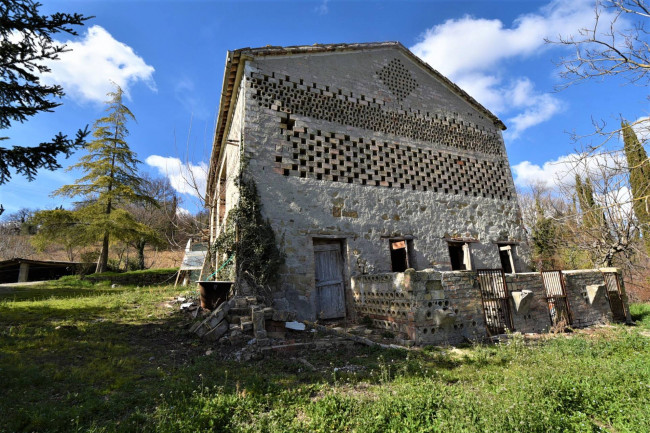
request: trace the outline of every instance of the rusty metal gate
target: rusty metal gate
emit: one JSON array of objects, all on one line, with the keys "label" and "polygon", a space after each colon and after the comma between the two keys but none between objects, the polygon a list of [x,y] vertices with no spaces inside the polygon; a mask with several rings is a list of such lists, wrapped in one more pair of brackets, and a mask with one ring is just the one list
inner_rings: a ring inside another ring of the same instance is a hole
[{"label": "rusty metal gate", "polygon": [[626,315],[621,294],[621,285],[619,273],[609,272],[603,272],[604,279],[606,284],[606,292],[607,296],[613,316],[613,320],[619,322],[626,322]]},{"label": "rusty metal gate", "polygon": [[504,274],[502,269],[483,269],[477,271],[477,275],[481,293],[485,321],[488,333],[488,335],[504,334],[507,330],[514,331],[510,307],[510,302]]},{"label": "rusty metal gate", "polygon": [[572,316],[566,293],[564,277],[561,270],[553,270],[551,271],[542,271],[541,274],[545,290],[547,303],[548,303],[551,322],[554,326],[559,325],[572,325]]}]

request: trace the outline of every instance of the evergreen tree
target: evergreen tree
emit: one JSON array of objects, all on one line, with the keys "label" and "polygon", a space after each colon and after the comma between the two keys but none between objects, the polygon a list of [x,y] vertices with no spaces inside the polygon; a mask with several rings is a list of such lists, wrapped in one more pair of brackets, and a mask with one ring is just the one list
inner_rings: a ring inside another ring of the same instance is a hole
[{"label": "evergreen tree", "polygon": [[650,205],[650,166],[646,152],[632,128],[627,122],[622,121],[621,127],[622,127],[624,142],[624,150],[627,161],[629,173],[631,191],[633,199],[633,209],[640,227],[641,231],[647,251],[650,253],[650,213],[648,209]]},{"label": "evergreen tree", "polygon": [[537,264],[539,270],[545,270],[554,269],[556,264],[555,258],[558,248],[558,243],[559,229],[556,223],[553,219],[546,216],[538,198],[535,201],[535,207],[536,219],[531,232],[534,260]]},{"label": "evergreen tree", "polygon": [[[60,53],[69,51],[64,44],[55,43],[51,35],[58,33],[77,34],[73,26],[80,26],[91,17],[85,17],[81,14],[57,13],[50,15],[41,15],[38,10],[41,4],[30,0],[0,0],[0,130],[10,128],[13,122],[22,123],[38,113],[51,111],[61,104],[54,100],[64,95],[63,89],[57,85],[44,85],[40,80],[41,74],[51,71],[45,62],[57,60]],[[83,145],[88,132],[80,129],[73,140],[60,132],[51,141],[33,145],[16,145],[12,147],[0,146],[0,186],[11,178],[11,168],[31,181],[39,168],[54,170],[61,167],[56,158],[61,154],[69,156],[74,149]],[[0,143],[9,138],[0,136]]]},{"label": "evergreen tree", "polygon": [[578,197],[578,201],[582,215],[582,220],[583,224],[586,229],[605,229],[605,218],[595,201],[592,180],[588,177],[585,178],[584,183],[581,179],[580,176],[576,174],[576,194]]},{"label": "evergreen tree", "polygon": [[72,166],[67,170],[78,168],[86,173],[72,185],[66,185],[55,191],[55,195],[74,197],[82,197],[81,206],[76,212],[79,221],[84,221],[87,238],[101,240],[102,245],[96,269],[97,273],[107,271],[109,245],[111,236],[124,240],[139,236],[156,237],[152,230],[137,221],[124,209],[120,209],[119,205],[132,202],[154,202],[142,191],[140,178],[136,175],[138,161],[134,152],[130,150],[126,140],[129,132],[126,125],[129,120],[135,120],[135,115],[122,103],[123,91],[118,85],[115,92],[108,93],[110,99],[107,103],[106,114],[93,124],[93,140],[88,143],[86,147],[88,154],[82,157],[79,163]]}]

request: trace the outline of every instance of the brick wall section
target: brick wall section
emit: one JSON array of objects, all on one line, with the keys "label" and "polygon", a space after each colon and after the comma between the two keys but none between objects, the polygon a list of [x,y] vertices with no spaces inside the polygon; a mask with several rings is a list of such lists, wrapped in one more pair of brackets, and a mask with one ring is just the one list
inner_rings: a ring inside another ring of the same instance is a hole
[{"label": "brick wall section", "polygon": [[[519,274],[510,274],[506,275],[506,281],[509,293],[511,294],[511,309],[514,329],[518,332],[527,333],[539,333],[548,331],[551,324],[550,314],[543,281],[539,273],[523,273]],[[526,302],[521,302],[519,312],[512,297],[512,293],[525,290],[532,292]]]},{"label": "brick wall section", "polygon": [[366,316],[373,320],[374,326],[387,329],[402,338],[414,341],[418,344],[457,344],[465,341],[482,339],[485,335],[485,330],[480,293],[476,284],[476,274],[470,271],[438,272],[431,270],[418,271],[408,270],[403,273],[391,273],[356,276],[352,278],[352,289],[355,309],[360,318]]},{"label": "brick wall section", "polygon": [[[401,338],[413,341],[418,345],[435,344],[456,344],[466,341],[482,340],[487,337],[480,292],[475,271],[440,272],[432,270],[417,271],[408,270],[403,273],[388,273],[353,276],[351,285],[353,305],[359,318],[369,317],[375,327],[384,328]],[[514,331],[525,333],[539,333],[548,331],[551,325],[549,310],[542,278],[539,273],[506,274],[506,282],[509,290]],[[604,293],[590,304],[583,295],[586,286],[604,284],[602,273],[598,269],[597,270],[565,271],[566,288],[575,327],[584,327],[611,321],[611,311]],[[518,312],[512,297],[512,292],[526,290],[533,292]]]},{"label": "brick wall section", "polygon": [[612,313],[606,296],[604,287],[598,297],[594,299],[593,304],[589,304],[585,291],[587,286],[592,285],[605,285],[604,279],[602,273],[597,270],[573,270],[563,272],[565,279],[565,284],[568,298],[573,317],[573,326],[577,328],[592,326],[598,324],[608,323],[612,321]]}]

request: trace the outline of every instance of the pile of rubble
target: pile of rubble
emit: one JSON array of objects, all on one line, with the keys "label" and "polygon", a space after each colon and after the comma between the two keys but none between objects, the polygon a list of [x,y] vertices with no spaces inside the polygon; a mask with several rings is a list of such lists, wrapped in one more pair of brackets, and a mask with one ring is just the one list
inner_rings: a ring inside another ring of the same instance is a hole
[{"label": "pile of rubble", "polygon": [[270,344],[270,338],[284,338],[286,330],[305,330],[305,324],[295,321],[295,315],[287,311],[280,311],[265,305],[262,299],[256,296],[238,296],[220,304],[217,308],[204,318],[196,322],[189,331],[206,340],[239,345],[246,342],[250,343],[253,338],[258,346],[266,346]]}]

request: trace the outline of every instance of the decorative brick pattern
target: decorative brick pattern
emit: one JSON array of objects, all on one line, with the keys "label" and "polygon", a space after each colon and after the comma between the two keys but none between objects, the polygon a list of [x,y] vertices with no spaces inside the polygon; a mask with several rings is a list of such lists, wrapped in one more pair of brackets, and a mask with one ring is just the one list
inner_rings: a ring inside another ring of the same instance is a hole
[{"label": "decorative brick pattern", "polygon": [[510,171],[504,160],[488,161],[432,149],[352,137],[339,133],[314,131],[304,127],[296,127],[286,118],[281,126],[286,143],[276,146],[275,169],[284,175],[354,184],[435,192],[505,200],[512,200],[515,196],[509,185]]},{"label": "decorative brick pattern", "polygon": [[[247,77],[247,85],[252,91],[251,97],[261,106],[275,111],[294,114],[370,130],[386,134],[391,134],[432,143],[439,146],[478,152],[491,155],[506,156],[498,133],[492,132],[466,121],[458,119],[448,114],[444,115],[408,110],[389,110],[382,100],[315,83],[308,83],[303,80],[273,73],[271,76],[253,72],[251,77]],[[399,93],[406,92],[406,87],[400,87]]]},{"label": "decorative brick pattern", "polygon": [[411,92],[419,85],[412,76],[409,70],[403,65],[399,59],[393,59],[377,73],[382,81],[397,98],[399,102],[411,94]]}]

